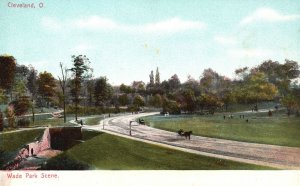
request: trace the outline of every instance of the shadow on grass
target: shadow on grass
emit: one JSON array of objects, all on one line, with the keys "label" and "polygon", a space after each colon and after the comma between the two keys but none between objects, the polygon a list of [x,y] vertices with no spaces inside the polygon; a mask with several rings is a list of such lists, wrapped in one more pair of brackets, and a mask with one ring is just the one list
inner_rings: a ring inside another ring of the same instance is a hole
[{"label": "shadow on grass", "polygon": [[42,165],[40,169],[43,170],[89,170],[91,169],[89,165],[78,161],[74,159],[73,159],[68,156],[64,154],[62,154],[58,156],[49,160],[48,162]]}]

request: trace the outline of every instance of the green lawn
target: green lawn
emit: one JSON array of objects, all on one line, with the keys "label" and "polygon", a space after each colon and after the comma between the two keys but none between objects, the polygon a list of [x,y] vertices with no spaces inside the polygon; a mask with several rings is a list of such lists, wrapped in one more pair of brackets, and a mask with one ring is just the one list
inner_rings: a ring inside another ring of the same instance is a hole
[{"label": "green lawn", "polygon": [[103,118],[103,116],[96,116],[94,117],[85,119],[84,122],[85,125],[98,125]]},{"label": "green lawn", "polygon": [[220,170],[239,169],[269,169],[271,168],[247,164],[207,157],[179,151],[171,149],[119,137],[104,133],[101,133],[97,136],[68,150],[62,154],[50,160],[43,169],[57,170],[68,169],[66,170],[83,169],[97,169],[120,170],[215,170],[222,169]]},{"label": "green lawn", "polygon": [[64,124],[64,119],[62,118],[58,118],[54,119],[47,119],[34,121],[36,122],[33,125],[31,122],[30,126],[72,126],[73,124],[67,122],[71,119],[68,119],[66,124],[65,122]]},{"label": "green lawn", "polygon": [[[296,118],[295,116],[288,117],[284,114],[279,112],[278,113],[274,113],[272,117],[268,117],[267,113],[251,114],[253,113],[246,114],[244,119],[240,119],[238,114],[235,114],[233,119],[226,118],[224,121],[222,113],[212,116],[183,115],[166,117],[160,116],[150,116],[144,118],[147,124],[153,127],[176,132],[180,129],[187,130],[192,130],[194,135],[196,135],[242,141],[288,146],[295,147],[300,147],[300,118]],[[248,124],[246,121],[248,119]]]}]

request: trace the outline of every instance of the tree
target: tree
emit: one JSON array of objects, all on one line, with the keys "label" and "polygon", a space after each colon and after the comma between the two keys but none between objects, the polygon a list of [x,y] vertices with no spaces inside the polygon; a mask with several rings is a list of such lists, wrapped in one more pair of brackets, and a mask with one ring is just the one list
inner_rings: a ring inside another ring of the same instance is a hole
[{"label": "tree", "polygon": [[200,87],[199,82],[189,75],[188,78],[188,80],[184,83],[182,87],[184,88],[182,89],[189,89],[193,91],[195,96],[197,97],[198,96],[201,94],[201,90]]},{"label": "tree", "polygon": [[129,104],[129,99],[127,94],[123,94],[118,97],[118,101],[121,106],[125,106]]},{"label": "tree", "polygon": [[94,79],[89,79],[91,80],[87,80],[86,83],[86,88],[88,95],[88,105],[91,106],[92,106],[93,102],[93,100],[94,94],[93,96],[94,91],[95,81]]},{"label": "tree", "polygon": [[7,92],[11,92],[14,81],[16,68],[16,61],[14,57],[13,56],[5,55],[1,55],[0,58],[0,88],[7,91]]},{"label": "tree", "polygon": [[142,106],[145,106],[145,102],[143,97],[140,95],[136,95],[133,100],[133,105],[137,107],[138,108]]},{"label": "tree", "polygon": [[152,87],[154,86],[154,74],[152,69],[151,72],[149,76],[150,79],[149,86]]},{"label": "tree", "polygon": [[72,58],[73,62],[73,66],[70,70],[72,73],[73,78],[71,86],[71,94],[73,98],[73,102],[75,103],[75,119],[77,122],[78,110],[78,106],[80,102],[80,97],[79,97],[83,79],[86,77],[87,77],[88,74],[87,74],[90,69],[89,65],[90,63],[89,59],[84,55],[79,55],[77,56],[73,55]]},{"label": "tree", "polygon": [[18,98],[25,95],[26,91],[26,84],[24,79],[21,79],[17,78],[14,83],[13,91],[15,95],[15,99],[19,99]]},{"label": "tree", "polygon": [[179,88],[181,83],[180,82],[179,78],[178,78],[177,74],[175,74],[172,76],[171,77],[168,81],[170,88],[171,91],[173,91]]},{"label": "tree", "polygon": [[157,108],[162,106],[162,98],[160,94],[156,94],[155,96],[151,96],[149,100],[149,104],[154,107],[158,107]]},{"label": "tree", "polygon": [[214,114],[215,110],[220,107],[223,106],[223,103],[219,100],[217,96],[213,94],[202,94],[202,95],[198,97],[199,105],[202,111],[204,109],[210,110],[208,111],[212,114]]},{"label": "tree", "polygon": [[0,104],[5,104],[7,102],[7,98],[3,89],[0,88]]},{"label": "tree", "polygon": [[278,89],[281,96],[286,96],[289,92],[289,87],[293,79],[295,79],[299,77],[299,72],[300,74],[298,62],[286,59],[284,64],[279,64],[279,62],[270,60],[264,62],[256,68],[255,69],[265,74],[268,81],[270,83],[275,84]]},{"label": "tree", "polygon": [[185,111],[187,111],[191,113],[195,111],[197,107],[197,102],[194,92],[190,89],[184,89],[181,93],[181,95],[183,99],[182,99],[179,101],[181,105],[181,109]]},{"label": "tree", "polygon": [[299,117],[300,105],[300,88],[295,88],[291,89],[290,93],[284,97],[281,101],[283,105],[287,107],[288,112],[291,111],[295,111],[298,115]]},{"label": "tree", "polygon": [[95,85],[94,93],[95,101],[95,105],[97,106],[104,107],[109,101],[112,97],[113,93],[113,89],[111,85],[106,81],[108,81],[106,77],[100,77],[100,78],[96,80]]},{"label": "tree", "polygon": [[34,68],[34,67],[31,66],[29,69],[28,75],[27,78],[27,82],[26,86],[29,91],[31,94],[31,100],[32,104],[31,102],[32,110],[32,122],[34,125],[35,121],[35,111],[34,109],[35,103],[34,103],[36,99],[38,91],[37,80],[37,72]]},{"label": "tree", "polygon": [[172,100],[170,100],[164,96],[162,98],[162,103],[163,113],[167,113],[167,112],[171,114],[181,114],[180,106],[179,105],[176,101]]},{"label": "tree", "polygon": [[31,106],[30,102],[28,97],[24,96],[21,97],[17,100],[12,101],[9,105],[10,106],[13,108],[15,116],[21,116],[25,114],[29,109]]},{"label": "tree", "polygon": [[264,73],[260,72],[252,72],[252,73],[248,75],[248,76],[241,85],[237,87],[236,91],[236,95],[239,101],[243,100],[247,102],[245,103],[257,103],[261,101],[273,100],[276,95],[278,91],[277,87],[273,84],[268,82]]},{"label": "tree", "polygon": [[158,86],[160,85],[160,75],[158,67],[157,66],[155,77],[155,85]]},{"label": "tree", "polygon": [[55,89],[56,85],[55,80],[51,73],[44,71],[44,72],[39,74],[38,81],[38,92],[42,97],[43,100],[46,101],[48,107],[51,99],[55,94]]},{"label": "tree", "polygon": [[8,126],[11,128],[13,128],[15,123],[15,116],[14,107],[11,105],[9,105],[6,110],[6,117],[8,122]]},{"label": "tree", "polygon": [[120,88],[120,92],[123,93],[128,94],[133,93],[133,91],[131,87],[123,84],[121,84],[119,90]]},{"label": "tree", "polygon": [[61,76],[62,75],[61,77],[58,76],[60,86],[62,91],[63,107],[64,119],[64,123],[66,123],[66,90],[67,86],[66,82],[67,84],[68,73],[67,73],[68,71],[66,67],[63,67],[63,65],[60,61]]}]

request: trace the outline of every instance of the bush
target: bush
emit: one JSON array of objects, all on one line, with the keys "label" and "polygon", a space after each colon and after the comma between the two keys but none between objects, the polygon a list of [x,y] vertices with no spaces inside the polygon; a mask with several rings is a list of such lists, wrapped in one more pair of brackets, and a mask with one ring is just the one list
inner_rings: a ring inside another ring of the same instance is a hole
[{"label": "bush", "polygon": [[169,112],[171,114],[181,114],[181,110],[180,107],[176,101],[171,101],[167,100],[163,105],[163,113]]},{"label": "bush", "polygon": [[21,118],[23,119],[18,120],[17,125],[20,127],[28,127],[30,124],[30,120],[29,119]]}]

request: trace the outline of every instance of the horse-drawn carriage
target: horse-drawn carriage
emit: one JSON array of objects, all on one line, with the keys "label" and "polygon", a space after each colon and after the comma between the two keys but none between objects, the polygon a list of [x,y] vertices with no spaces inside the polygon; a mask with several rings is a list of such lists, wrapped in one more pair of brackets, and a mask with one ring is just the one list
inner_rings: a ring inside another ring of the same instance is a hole
[{"label": "horse-drawn carriage", "polygon": [[144,119],[140,118],[139,119],[139,124],[145,125],[145,123]]},{"label": "horse-drawn carriage", "polygon": [[177,132],[179,136],[184,136],[186,140],[188,138],[190,141],[190,137],[192,133],[192,131],[184,131],[181,129]]}]

